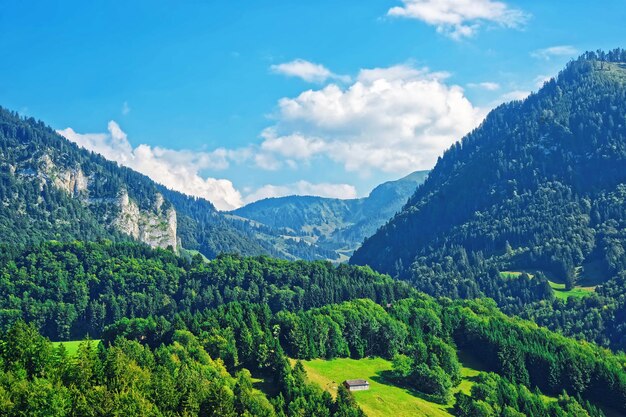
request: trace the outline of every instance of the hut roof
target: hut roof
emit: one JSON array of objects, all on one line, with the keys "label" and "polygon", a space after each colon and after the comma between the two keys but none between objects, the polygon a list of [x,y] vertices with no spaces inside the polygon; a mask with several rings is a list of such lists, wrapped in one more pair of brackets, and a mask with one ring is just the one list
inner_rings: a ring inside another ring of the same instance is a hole
[{"label": "hut roof", "polygon": [[350,386],[369,385],[367,381],[363,379],[353,379],[349,380],[346,380],[345,383],[349,386]]}]

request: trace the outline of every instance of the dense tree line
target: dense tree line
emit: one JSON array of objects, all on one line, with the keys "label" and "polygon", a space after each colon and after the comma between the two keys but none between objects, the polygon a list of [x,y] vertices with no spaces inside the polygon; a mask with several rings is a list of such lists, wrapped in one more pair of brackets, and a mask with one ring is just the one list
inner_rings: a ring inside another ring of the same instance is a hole
[{"label": "dense tree line", "polygon": [[292,368],[283,355],[276,355],[272,365],[277,367],[276,377],[281,389],[276,397],[269,399],[254,387],[250,373],[245,369],[240,370],[232,377],[219,359],[212,359],[195,336],[188,331],[178,330],[173,332],[170,343],[153,349],[137,342],[119,338],[107,346],[87,341],[81,344],[75,356],[70,356],[62,344],[55,348],[31,326],[18,321],[0,340],[0,413],[4,416],[136,416],[277,417],[281,416],[334,417],[359,417],[364,415],[347,391],[341,391],[336,400],[316,386],[309,384],[301,363]]},{"label": "dense tree line", "polygon": [[514,384],[494,373],[483,373],[478,376],[476,383],[472,387],[470,396],[463,393],[457,393],[454,410],[457,417],[489,417],[500,416],[504,417],[541,416],[549,417],[584,416],[605,416],[600,410],[588,402],[577,401],[565,393],[559,396],[557,401],[547,401],[540,392],[530,390],[522,385]]},{"label": "dense tree line", "polygon": [[[565,300],[556,297],[548,282],[548,277],[541,271],[532,270],[514,277],[500,271],[519,270],[521,265],[513,261],[516,250],[485,260],[480,252],[467,252],[463,247],[450,248],[449,255],[439,261],[436,254],[420,258],[411,282],[417,287],[430,294],[458,298],[474,298],[487,296],[494,299],[503,311],[532,320],[541,325],[579,339],[585,339],[616,350],[626,350],[626,328],[623,323],[626,316],[626,301],[622,296],[626,290],[625,272],[620,272],[600,285],[583,298],[571,297]],[[595,274],[603,274],[608,270],[609,263],[595,262],[591,265],[596,270]],[[623,233],[621,229],[612,228],[613,236]],[[620,263],[622,256],[612,258],[614,263]],[[585,266],[578,273],[585,274]],[[615,246],[618,253],[621,244]],[[612,237],[605,240],[611,242]],[[610,277],[611,272],[605,273]]]},{"label": "dense tree line", "polygon": [[368,268],[341,265],[336,267],[327,262],[287,262],[266,257],[246,258],[235,255],[223,255],[208,264],[199,256],[186,259],[166,250],[153,250],[143,245],[131,243],[69,243],[50,242],[23,249],[4,247],[0,258],[0,328],[5,328],[20,318],[36,324],[42,334],[55,339],[81,338],[87,334],[97,338],[105,326],[123,318],[162,316],[171,320],[177,312],[194,312],[233,301],[266,302],[273,311],[307,309],[354,298],[367,297],[383,303],[405,297],[413,291],[408,285],[375,273]]},{"label": "dense tree line", "polygon": [[455,341],[460,349],[478,355],[488,363],[492,364],[493,370],[512,382],[541,389],[544,393],[557,395],[564,390],[570,394],[580,396],[585,400],[622,410],[626,410],[626,375],[623,368],[623,354],[617,356],[586,342],[578,342],[550,332],[533,324],[505,316],[486,302],[468,301],[453,308],[452,318],[456,322]]},{"label": "dense tree line", "polygon": [[[565,338],[525,321],[504,316],[491,301],[465,301],[437,300],[420,295],[395,302],[386,309],[369,300],[356,300],[300,312],[281,311],[273,313],[267,304],[232,303],[207,311],[177,316],[173,322],[145,319],[124,320],[109,327],[104,334],[105,343],[119,335],[155,346],[168,340],[174,329],[187,329],[197,336],[212,356],[222,358],[229,370],[242,366],[255,371],[270,371],[276,367],[272,363],[272,352],[279,350],[292,357],[301,359],[347,357],[360,358],[370,355],[382,356],[393,360],[393,370],[389,377],[396,383],[424,393],[434,401],[447,402],[461,379],[457,349],[481,359],[495,372],[519,390],[523,387],[556,397],[564,392],[573,397],[561,408],[565,409],[575,402],[597,416],[597,410],[587,407],[587,402],[626,411],[626,373],[623,367],[624,358],[590,344]],[[558,410],[558,404],[552,404],[549,409]]]},{"label": "dense tree line", "polygon": [[[51,242],[26,249],[8,246],[0,253],[3,332],[4,368],[23,352],[27,356],[44,346],[32,327],[25,331],[22,318],[55,340],[89,333],[102,338],[105,350],[131,346],[155,354],[161,349],[192,340],[195,347],[224,366],[236,382],[228,386],[233,390],[239,377],[241,389],[250,381],[236,372],[246,369],[265,376],[279,389],[269,400],[277,415],[334,415],[341,406],[321,390],[307,385],[302,366],[291,364],[289,357],[296,359],[381,356],[394,361],[388,380],[421,392],[434,401],[447,402],[461,379],[457,350],[481,357],[519,391],[522,385],[555,397],[565,392],[571,397],[558,408],[579,407],[593,415],[586,402],[626,410],[626,374],[623,367],[624,358],[590,345],[564,338],[523,320],[507,318],[490,301],[455,301],[445,298],[435,299],[417,292],[407,284],[378,274],[365,267],[334,266],[327,262],[289,262],[262,257],[245,258],[228,254],[208,263],[200,257],[184,258],[166,250],[155,250],[133,243],[67,243]],[[39,347],[29,347],[10,342],[16,329],[29,334]],[[10,402],[20,411],[19,395],[29,400],[30,394],[7,394]],[[72,385],[60,379],[49,381],[58,393]],[[349,395],[343,392],[338,396],[355,415]],[[136,364],[146,375],[157,371],[153,367]],[[152,392],[137,388],[153,404]],[[7,393],[27,384],[8,384]],[[108,383],[98,380],[98,388]]]}]

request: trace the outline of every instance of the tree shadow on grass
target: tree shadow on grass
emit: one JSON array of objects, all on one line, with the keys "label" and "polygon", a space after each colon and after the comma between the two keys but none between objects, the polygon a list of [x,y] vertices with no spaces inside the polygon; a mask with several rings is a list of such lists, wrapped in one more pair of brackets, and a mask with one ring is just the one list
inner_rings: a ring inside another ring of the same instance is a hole
[{"label": "tree shadow on grass", "polygon": [[434,396],[418,391],[401,383],[394,378],[392,372],[388,370],[377,372],[376,376],[372,376],[372,380],[378,383],[393,386],[402,389],[407,393],[412,396],[423,400],[432,403],[439,405],[445,408],[449,405],[443,402],[438,398]]},{"label": "tree shadow on grass", "polygon": [[252,375],[253,380],[252,384],[253,388],[257,389],[267,395],[271,397],[278,395],[280,392],[278,385],[274,381],[274,377],[271,373],[267,372],[259,371],[254,372]]},{"label": "tree shadow on grass", "polygon": [[480,374],[472,376],[467,376],[463,377],[463,379],[474,383],[478,382]]}]

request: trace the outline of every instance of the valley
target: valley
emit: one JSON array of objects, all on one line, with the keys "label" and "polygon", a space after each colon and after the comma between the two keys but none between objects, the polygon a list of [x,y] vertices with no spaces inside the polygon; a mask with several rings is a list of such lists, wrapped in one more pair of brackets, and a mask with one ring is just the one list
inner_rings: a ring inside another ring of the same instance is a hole
[{"label": "valley", "polygon": [[398,180],[384,183],[374,188],[367,198],[341,200],[308,196],[293,196],[261,200],[250,204],[231,212],[231,218],[269,228],[275,231],[273,237],[267,234],[263,235],[263,239],[276,242],[275,247],[278,251],[289,252],[289,247],[284,243],[289,242],[303,243],[309,246],[313,252],[318,248],[318,255],[313,259],[328,259],[334,262],[346,262],[366,237],[370,236],[390,218],[401,209],[418,186],[424,182],[429,171],[417,171]]}]

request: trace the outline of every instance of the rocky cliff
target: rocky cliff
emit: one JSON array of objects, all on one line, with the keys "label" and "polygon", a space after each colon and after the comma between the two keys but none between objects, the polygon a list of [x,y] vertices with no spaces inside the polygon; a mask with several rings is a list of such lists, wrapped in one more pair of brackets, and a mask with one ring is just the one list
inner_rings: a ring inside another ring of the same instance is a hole
[{"label": "rocky cliff", "polygon": [[119,212],[113,222],[113,224],[116,228],[124,233],[153,247],[159,247],[163,248],[172,247],[175,251],[177,247],[177,221],[176,212],[173,208],[163,209],[164,200],[162,194],[157,194],[153,210],[141,210],[136,202],[129,198],[127,190],[122,190],[117,201]]},{"label": "rocky cliff", "polygon": [[246,255],[281,255],[249,226],[241,222],[235,222],[220,212],[207,200],[188,196],[168,189],[141,174],[79,147],[42,122],[0,107],[0,243],[27,245],[36,244],[49,240],[66,241],[77,240],[88,241],[101,240],[124,241],[131,236],[152,246],[183,248],[199,252],[210,259],[224,252]]},{"label": "rocky cliff", "polygon": [[117,197],[112,198],[106,195],[99,195],[98,190],[92,190],[89,186],[92,178],[86,174],[81,166],[65,167],[55,162],[48,153],[40,157],[23,161],[19,167],[11,167],[10,171],[23,179],[31,178],[39,181],[39,188],[43,190],[44,184],[49,184],[58,189],[63,191],[73,198],[79,200],[81,204],[104,214],[101,220],[119,231],[153,247],[165,248],[170,247],[176,250],[178,246],[177,231],[177,213],[171,205],[166,206],[163,196],[159,193],[155,194],[152,207],[141,208],[137,202],[130,197],[126,188],[121,187]]}]

